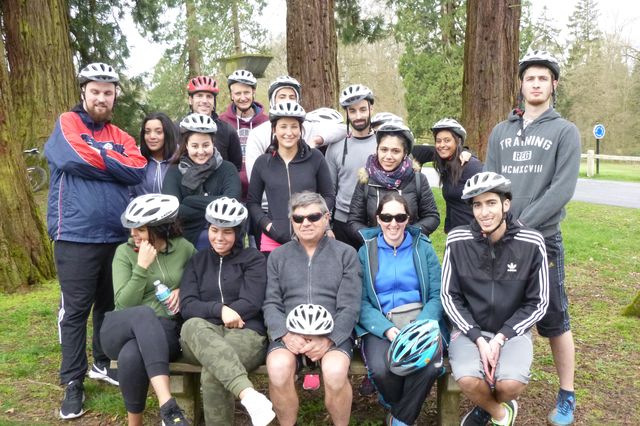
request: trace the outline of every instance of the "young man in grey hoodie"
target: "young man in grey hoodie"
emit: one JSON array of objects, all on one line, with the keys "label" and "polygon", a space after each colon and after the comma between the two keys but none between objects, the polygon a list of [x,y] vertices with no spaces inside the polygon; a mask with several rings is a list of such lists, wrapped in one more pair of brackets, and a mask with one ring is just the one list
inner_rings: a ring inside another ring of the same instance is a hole
[{"label": "young man in grey hoodie", "polygon": [[490,135],[485,170],[499,173],[511,180],[513,196],[511,211],[514,217],[524,225],[538,230],[544,237],[548,257],[550,302],[547,314],[537,325],[539,334],[549,339],[560,384],[556,406],[547,417],[552,425],[573,424],[576,399],[574,391],[575,351],[568,311],[568,302],[564,286],[564,252],[559,222],[565,217],[565,206],[573,196],[579,172],[581,147],[579,131],[574,124],[562,118],[553,108],[560,71],[559,62],[546,52],[534,51],[526,54],[520,61],[519,68],[521,108],[515,109],[506,120],[498,124]]}]

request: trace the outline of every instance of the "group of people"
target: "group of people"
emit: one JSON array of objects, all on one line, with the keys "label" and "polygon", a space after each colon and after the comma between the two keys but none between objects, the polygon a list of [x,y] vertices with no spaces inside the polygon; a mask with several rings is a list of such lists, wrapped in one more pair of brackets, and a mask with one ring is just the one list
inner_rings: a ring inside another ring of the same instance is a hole
[{"label": "group of people", "polygon": [[[518,410],[516,399],[528,384],[533,356],[532,327],[549,340],[561,385],[556,404],[547,420],[556,426],[574,423],[574,352],[564,282],[564,253],[559,225],[576,185],[581,144],[577,129],[553,109],[560,69],[556,60],[545,52],[533,51],[520,60],[520,104],[506,120],[493,128],[485,165],[465,147],[466,130],[457,120],[445,118],[432,125],[434,145],[416,145],[413,133],[400,117],[388,112],[373,114],[374,94],[364,84],[354,84],[341,91],[339,102],[346,115],[326,107],[307,113],[302,106],[301,84],[290,76],[280,76],[268,87],[269,111],[254,99],[257,81],[248,70],[237,70],[227,78],[231,104],[221,116],[215,114],[219,83],[206,75],[190,79],[187,86],[190,113],[176,124],[163,113],[152,113],[143,120],[139,143],[110,122],[118,91],[118,73],[107,64],[93,63],[80,70],[81,103],[60,116],[44,150],[52,171],[47,220],[62,292],[58,319],[62,358],[59,381],[66,386],[59,417],[70,420],[84,414],[84,375],[120,386],[130,425],[141,425],[149,384],[157,395],[163,424],[190,424],[169,389],[169,362],[181,357],[200,366],[206,424],[233,425],[235,399],[239,399],[255,425],[268,425],[276,416],[281,425],[296,425],[299,403],[294,380],[302,365],[318,365],[323,376],[325,403],[334,425],[348,425],[353,394],[347,371],[355,348],[359,348],[379,399],[388,411],[386,425],[414,425],[435,380],[444,372],[442,358],[448,354],[454,378],[475,407],[462,418],[461,425],[514,425]],[[429,238],[441,221],[428,180],[420,170],[424,162],[434,162],[446,204],[445,233],[449,234],[441,265]],[[255,390],[247,374],[266,362],[269,379],[269,397]],[[89,368],[85,350],[88,313],[93,312],[93,365]],[[118,360],[118,371],[110,368],[110,360]],[[305,388],[320,384],[305,378]]]}]

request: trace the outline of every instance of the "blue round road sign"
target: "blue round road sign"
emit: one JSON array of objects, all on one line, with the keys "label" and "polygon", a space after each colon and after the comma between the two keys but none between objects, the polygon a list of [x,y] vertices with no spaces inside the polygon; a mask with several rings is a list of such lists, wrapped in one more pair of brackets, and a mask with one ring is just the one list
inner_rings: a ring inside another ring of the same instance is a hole
[{"label": "blue round road sign", "polygon": [[604,125],[600,124],[596,124],[593,129],[593,133],[595,138],[598,139],[602,139],[605,135],[605,129]]}]

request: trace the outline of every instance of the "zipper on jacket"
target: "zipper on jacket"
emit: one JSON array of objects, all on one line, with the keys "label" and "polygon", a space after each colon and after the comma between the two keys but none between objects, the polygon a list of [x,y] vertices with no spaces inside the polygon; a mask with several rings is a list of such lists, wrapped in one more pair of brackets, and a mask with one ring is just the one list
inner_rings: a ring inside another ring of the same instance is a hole
[{"label": "zipper on jacket", "polygon": [[[289,201],[291,198],[291,189],[290,176],[288,164],[283,159],[284,164],[285,162],[285,167],[287,175],[288,191]],[[293,237],[294,233],[291,222],[289,219],[289,226],[290,238]]]},{"label": "zipper on jacket", "polygon": [[311,304],[311,271],[312,269],[311,258],[310,256],[308,263],[307,278],[308,298],[308,303]]},{"label": "zipper on jacket", "polygon": [[496,258],[493,244],[489,241],[489,246],[491,261],[491,294],[491,313],[490,315],[493,319],[495,312],[495,302],[494,298],[495,288],[495,258]]},{"label": "zipper on jacket", "polygon": [[218,280],[218,284],[221,297],[221,302],[224,306],[224,296],[222,291],[221,282],[221,273],[222,269],[223,257],[220,257],[219,267]]}]

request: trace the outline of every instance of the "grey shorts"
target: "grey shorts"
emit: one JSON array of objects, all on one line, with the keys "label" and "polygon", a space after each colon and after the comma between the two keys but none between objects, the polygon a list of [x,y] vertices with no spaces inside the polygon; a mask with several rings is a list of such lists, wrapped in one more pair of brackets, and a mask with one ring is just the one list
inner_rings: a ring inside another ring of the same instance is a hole
[{"label": "grey shorts", "polygon": [[[342,343],[338,346],[334,345],[327,351],[332,351],[336,350],[343,353],[351,360],[353,356],[353,349],[354,343],[353,339],[349,338]],[[285,343],[280,340],[270,341],[267,351],[267,355],[274,350],[282,348],[286,349]],[[297,355],[298,370],[304,365],[308,365],[307,361],[311,364],[311,360],[303,360],[303,355]]]},{"label": "grey shorts", "polygon": [[[531,331],[521,336],[517,336],[507,340],[501,350],[495,374],[495,381],[508,380],[514,380],[527,384],[530,378],[530,369],[533,358],[533,348]],[[449,359],[455,381],[468,376],[484,379],[485,376],[477,345],[459,330],[454,328],[451,335],[451,341],[449,347]],[[482,332],[483,337],[493,338],[494,333]]]}]

